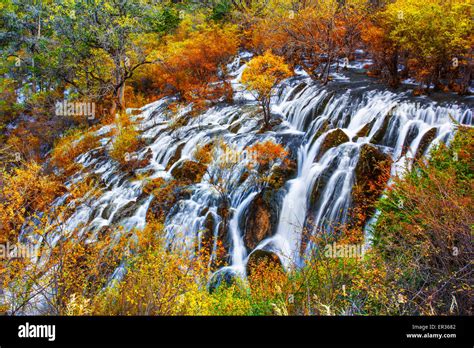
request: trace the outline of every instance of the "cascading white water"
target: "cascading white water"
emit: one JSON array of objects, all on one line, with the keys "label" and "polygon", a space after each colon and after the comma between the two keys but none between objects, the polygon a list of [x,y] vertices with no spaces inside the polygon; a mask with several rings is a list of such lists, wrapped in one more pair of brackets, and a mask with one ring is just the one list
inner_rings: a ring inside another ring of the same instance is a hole
[{"label": "cascading white water", "polygon": [[[344,222],[350,205],[356,167],[362,145],[370,143],[393,158],[392,175],[398,174],[413,160],[424,137],[434,128],[437,134],[429,141],[430,147],[451,137],[455,129],[450,117],[462,124],[473,124],[472,110],[463,105],[442,105],[430,100],[412,101],[407,93],[396,93],[358,85],[351,89],[338,89],[336,81],[331,88],[318,86],[307,78],[299,76],[282,84],[273,102],[273,112],[281,116],[284,121],[271,132],[260,134],[258,120],[254,115],[256,108],[255,103],[247,93],[241,91],[238,78],[244,68],[236,61],[233,65],[235,79],[232,83],[236,91],[235,95],[236,103],[232,105],[218,105],[195,117],[178,129],[171,128],[166,107],[170,100],[165,98],[142,108],[142,114],[138,116],[142,137],[148,144],[136,155],[141,160],[151,151],[151,161],[139,171],[147,176],[143,179],[129,180],[116,163],[106,156],[98,156],[97,148],[82,155],[76,160],[85,167],[84,172],[94,173],[100,176],[106,187],[101,195],[91,203],[78,206],[65,225],[65,230],[79,229],[96,231],[105,226],[122,225],[128,229],[143,228],[146,222],[146,213],[153,197],[144,195],[142,189],[148,180],[159,177],[170,178],[172,170],[185,160],[193,159],[195,149],[218,139],[231,147],[241,151],[252,144],[270,139],[286,144],[283,139],[287,136],[297,140],[294,152],[298,170],[294,177],[286,182],[274,235],[261,241],[255,249],[269,249],[278,253],[285,265],[300,262],[303,227],[307,219],[311,218],[314,229],[326,227],[330,224]],[[249,252],[243,242],[244,232],[240,223],[260,188],[248,179],[241,179],[247,162],[236,163],[231,170],[222,171],[220,164],[222,153],[216,151],[200,183],[193,185],[189,196],[178,201],[166,218],[165,229],[170,242],[179,238],[190,248],[201,241],[207,219],[213,219],[213,236],[216,241],[222,220],[218,210],[222,200],[209,178],[220,174],[230,207],[231,216],[228,222],[229,261],[233,270],[243,274]],[[321,152],[322,145],[327,136],[338,128],[347,136],[348,141]],[[323,182],[318,200],[315,204],[310,204],[311,193],[317,181]],[[98,132],[103,135],[101,147],[106,147],[109,139],[105,135],[111,129],[108,125]],[[370,128],[367,134],[356,136],[368,124]],[[70,180],[81,180],[82,173]],[[169,163],[175,155],[179,155],[174,163]],[[306,247],[306,252],[312,248],[310,242]],[[132,212],[124,215],[124,209]]]},{"label": "cascading white water", "polygon": [[[351,90],[338,97],[331,97],[324,110],[309,125],[310,132],[305,134],[307,141],[300,147],[298,155],[298,176],[288,182],[289,190],[283,201],[277,232],[274,236],[263,241],[257,248],[270,250],[278,253],[284,265],[301,264],[300,249],[306,218],[312,216],[312,231],[334,224],[345,222],[350,204],[355,172],[361,145],[368,144],[374,135],[383,128],[384,118],[391,112],[391,120],[386,131],[389,136],[384,136],[383,150],[389,153],[395,161],[392,167],[392,175],[401,175],[413,160],[421,141],[430,129],[436,129],[436,137],[431,142],[430,148],[441,140],[445,140],[453,134],[454,128],[450,116],[457,122],[472,125],[472,110],[467,108],[463,110],[456,105],[449,107],[438,106],[434,103],[428,103],[422,106],[408,100],[402,101],[403,96],[388,92],[371,91],[364,93],[360,99],[351,97]],[[290,102],[285,101],[277,108],[288,115],[288,120],[291,126],[299,130],[315,108],[323,101],[328,92],[306,87]],[[310,141],[315,133],[321,129],[322,122],[327,120],[332,125],[342,130],[352,140],[327,151],[319,160],[315,161],[315,156],[319,152],[322,140],[335,129],[330,129],[320,135],[312,145]],[[314,211],[308,211],[308,203],[313,185],[318,178],[331,163],[336,166],[322,191],[322,196]],[[353,139],[361,129],[373,121],[373,125],[368,136]],[[416,137],[406,144],[409,131],[416,129]],[[306,254],[313,247],[310,242],[306,248]],[[344,128],[348,116],[349,124]]]}]

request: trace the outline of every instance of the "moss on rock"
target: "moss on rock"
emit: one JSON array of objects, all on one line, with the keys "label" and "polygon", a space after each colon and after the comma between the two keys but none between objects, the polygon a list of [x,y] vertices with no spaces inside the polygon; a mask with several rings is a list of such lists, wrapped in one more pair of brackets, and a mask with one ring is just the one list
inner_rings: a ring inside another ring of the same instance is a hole
[{"label": "moss on rock", "polygon": [[246,268],[247,276],[251,277],[254,272],[259,268],[263,266],[271,268],[280,269],[283,271],[283,266],[279,256],[275,253],[271,251],[258,249],[252,252],[249,257]]},{"label": "moss on rock", "polygon": [[252,250],[264,239],[271,236],[272,232],[272,221],[271,210],[270,208],[263,198],[262,194],[258,194],[249,207],[247,217],[245,221],[244,243],[248,250]]},{"label": "moss on rock", "polygon": [[317,155],[315,160],[318,161],[322,158],[325,153],[331,148],[336,147],[350,140],[348,136],[347,136],[345,132],[338,128],[333,131],[327,134],[321,145],[318,155]]},{"label": "moss on rock", "polygon": [[188,160],[182,163],[174,168],[171,173],[175,179],[181,182],[185,183],[192,184],[200,182],[207,169],[206,165],[193,161]]}]

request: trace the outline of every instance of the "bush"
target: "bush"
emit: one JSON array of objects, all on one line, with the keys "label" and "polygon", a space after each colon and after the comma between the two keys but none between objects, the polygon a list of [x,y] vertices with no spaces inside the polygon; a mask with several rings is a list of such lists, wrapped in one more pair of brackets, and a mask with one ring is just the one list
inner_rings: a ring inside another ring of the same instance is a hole
[{"label": "bush", "polygon": [[139,149],[142,144],[141,140],[139,137],[139,133],[136,129],[134,124],[127,114],[121,114],[116,121],[117,128],[118,130],[118,134],[113,141],[112,148],[109,153],[112,159],[118,162],[123,166],[131,165],[130,161],[132,160],[131,154],[135,152]]},{"label": "bush", "polygon": [[51,158],[51,163],[56,166],[64,170],[66,176],[71,175],[74,171],[78,169],[78,164],[74,161],[79,155],[99,146],[100,145],[98,137],[91,132],[84,132],[84,130],[76,129],[68,133],[58,140],[52,151]]},{"label": "bush", "polygon": [[474,129],[461,126],[449,148],[442,143],[432,152],[430,160],[426,163],[420,162],[402,179],[398,178],[379,204],[380,216],[374,230],[375,245],[390,269],[401,269],[401,276],[397,279],[398,287],[406,289],[407,303],[409,313],[426,314],[472,314],[472,271],[470,267],[473,251],[471,235],[474,218],[472,183]]}]

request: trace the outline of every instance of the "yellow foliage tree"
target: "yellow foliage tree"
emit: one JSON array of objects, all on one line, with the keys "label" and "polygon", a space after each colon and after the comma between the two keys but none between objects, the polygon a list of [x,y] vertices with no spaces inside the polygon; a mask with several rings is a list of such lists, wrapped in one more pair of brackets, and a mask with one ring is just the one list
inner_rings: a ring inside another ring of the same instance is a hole
[{"label": "yellow foliage tree", "polygon": [[269,51],[262,55],[254,58],[249,63],[242,75],[241,81],[248,91],[252,94],[263,109],[264,124],[266,128],[270,128],[270,120],[271,116],[270,111],[270,102],[275,86],[283,80],[293,75],[288,66],[281,57],[276,56]]}]

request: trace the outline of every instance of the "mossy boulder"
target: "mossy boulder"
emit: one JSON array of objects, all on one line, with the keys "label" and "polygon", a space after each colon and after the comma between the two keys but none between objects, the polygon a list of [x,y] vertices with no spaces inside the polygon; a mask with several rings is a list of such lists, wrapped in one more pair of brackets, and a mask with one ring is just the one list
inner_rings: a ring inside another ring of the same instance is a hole
[{"label": "mossy boulder", "polygon": [[315,160],[318,161],[322,158],[325,153],[331,148],[336,147],[350,140],[348,136],[347,136],[345,132],[338,128],[333,131],[328,133],[322,143],[318,154]]},{"label": "mossy boulder", "polygon": [[359,159],[355,169],[355,179],[356,183],[352,193],[353,197],[353,214],[352,219],[354,225],[362,226],[375,211],[375,204],[383,191],[390,176],[390,169],[393,161],[389,155],[384,153],[374,146],[369,144],[363,144],[360,150]]},{"label": "mossy boulder", "polygon": [[258,194],[251,203],[247,211],[247,217],[244,224],[244,244],[248,250],[252,250],[264,239],[271,236],[272,232],[272,219],[271,208],[263,198],[263,194]]},{"label": "mossy boulder", "polygon": [[195,161],[187,160],[189,161],[184,161],[172,169],[171,173],[175,179],[181,182],[185,183],[192,184],[200,182],[207,169],[206,165],[199,163]]},{"label": "mossy boulder", "polygon": [[415,157],[416,160],[420,159],[428,148],[429,146],[435,138],[437,134],[437,129],[433,127],[424,134],[421,139],[416,152]]},{"label": "mossy boulder", "polygon": [[265,267],[272,268],[283,271],[283,266],[280,258],[275,252],[267,250],[258,249],[253,251],[249,256],[246,268],[247,276],[251,277],[257,269],[261,267]]},{"label": "mossy boulder", "polygon": [[207,288],[210,294],[215,292],[219,287],[224,286],[229,286],[233,285],[237,283],[236,281],[238,277],[237,273],[233,270],[229,268],[223,268],[216,271],[211,277],[208,283]]}]

